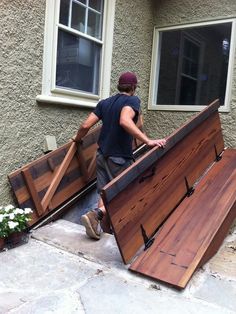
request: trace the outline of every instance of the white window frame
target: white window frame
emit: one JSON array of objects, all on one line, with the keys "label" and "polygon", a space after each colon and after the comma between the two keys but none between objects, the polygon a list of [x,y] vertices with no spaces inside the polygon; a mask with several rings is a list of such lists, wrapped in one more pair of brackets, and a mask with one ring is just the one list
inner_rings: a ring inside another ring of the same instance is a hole
[{"label": "white window frame", "polygon": [[[109,97],[110,91],[111,66],[112,60],[113,34],[115,11],[115,0],[104,0],[103,27],[102,31],[103,35],[103,41],[97,40],[89,35],[83,34],[83,37],[103,43],[102,52],[100,75],[100,82],[99,95],[93,95],[93,94],[80,91],[75,91],[63,88],[56,87],[55,83],[56,73],[57,42],[60,5],[60,0],[46,0],[45,29],[43,63],[42,86],[42,93],[36,97],[37,102],[77,106],[82,107],[95,107],[99,99]],[[66,26],[59,25],[61,29],[64,28],[71,32],[71,29]],[[79,35],[81,33],[75,30],[73,32]]]},{"label": "white window frame", "polygon": [[231,46],[229,56],[229,61],[227,77],[227,82],[225,94],[225,100],[224,105],[219,108],[220,112],[230,112],[230,104],[231,98],[233,69],[235,60],[236,33],[236,19],[225,19],[223,20],[213,21],[184,25],[174,26],[162,28],[154,27],[153,45],[152,54],[151,68],[150,81],[149,96],[148,107],[149,110],[174,111],[200,111],[207,106],[174,105],[156,104],[156,102],[159,74],[160,56],[161,42],[159,32],[172,30],[183,29],[200,26],[214,25],[219,24],[230,22],[232,23],[231,38]]}]

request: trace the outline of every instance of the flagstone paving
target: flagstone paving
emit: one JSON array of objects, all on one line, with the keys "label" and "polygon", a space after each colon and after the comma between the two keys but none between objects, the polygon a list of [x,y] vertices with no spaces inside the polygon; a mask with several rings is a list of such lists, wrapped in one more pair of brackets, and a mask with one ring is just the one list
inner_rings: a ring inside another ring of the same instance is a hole
[{"label": "flagstone paving", "polygon": [[198,313],[231,314],[236,313],[236,276],[235,272],[236,258],[235,248],[236,242],[236,231],[232,232],[226,239],[218,253],[202,268],[195,273],[185,290],[180,291],[152,280],[128,271],[127,267],[123,263],[113,236],[104,233],[100,241],[93,241],[87,238],[81,225],[80,225],[62,219],[33,231],[28,243],[10,250],[0,253],[0,314],[17,313],[21,314],[34,313],[61,313],[65,314],[84,313],[89,314],[109,312],[122,314],[139,313],[152,313],[177,314]]}]

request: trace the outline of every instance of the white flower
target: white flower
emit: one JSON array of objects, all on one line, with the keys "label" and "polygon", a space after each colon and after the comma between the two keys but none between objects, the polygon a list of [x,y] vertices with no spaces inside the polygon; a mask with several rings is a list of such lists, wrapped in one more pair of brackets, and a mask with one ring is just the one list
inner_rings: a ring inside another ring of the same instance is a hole
[{"label": "white flower", "polygon": [[0,222],[2,222],[4,218],[4,215],[0,214]]},{"label": "white flower", "polygon": [[23,209],[17,208],[14,210],[14,214],[17,214],[15,215],[19,214],[23,214],[24,213]]},{"label": "white flower", "polygon": [[32,208],[25,208],[24,210],[25,214],[28,214],[34,212],[30,209]]},{"label": "white flower", "polygon": [[15,214],[14,213],[11,213],[10,212],[9,217],[12,221],[15,217]]},{"label": "white flower", "polygon": [[11,205],[9,205],[5,207],[5,211],[8,212],[12,209],[14,208],[14,206],[10,204]]},{"label": "white flower", "polygon": [[4,207],[0,206],[0,210],[4,209],[2,208]]},{"label": "white flower", "polygon": [[14,229],[15,227],[19,225],[19,223],[17,222],[9,221],[8,224],[10,229]]}]

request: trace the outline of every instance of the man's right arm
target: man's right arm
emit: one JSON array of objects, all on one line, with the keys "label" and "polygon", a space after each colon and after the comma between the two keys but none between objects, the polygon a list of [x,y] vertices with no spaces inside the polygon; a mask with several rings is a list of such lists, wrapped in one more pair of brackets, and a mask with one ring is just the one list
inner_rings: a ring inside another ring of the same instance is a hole
[{"label": "man's right arm", "polygon": [[79,142],[88,132],[90,128],[94,125],[100,120],[97,116],[97,115],[92,112],[93,113],[90,113],[86,120],[80,126],[76,136],[74,139],[74,141]]}]

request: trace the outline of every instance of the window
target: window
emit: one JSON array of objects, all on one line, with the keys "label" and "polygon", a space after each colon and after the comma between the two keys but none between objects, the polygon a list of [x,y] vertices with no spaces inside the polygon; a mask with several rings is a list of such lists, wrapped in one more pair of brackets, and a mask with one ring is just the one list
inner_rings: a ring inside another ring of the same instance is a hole
[{"label": "window", "polygon": [[112,46],[112,34],[114,19],[115,0],[54,0],[52,1],[48,0],[47,5],[45,35],[44,67],[43,76],[43,86],[42,95],[37,96],[37,101],[61,103],[91,107],[95,106],[99,98],[109,96]]},{"label": "window", "polygon": [[173,110],[201,110],[203,106],[208,104],[218,98],[223,109],[227,111],[229,104],[230,91],[232,71],[230,65],[232,62],[234,53],[235,29],[235,21],[231,20],[215,23],[201,24],[191,25],[183,27],[160,29],[155,29],[150,94],[149,104],[151,104],[150,109]]}]

